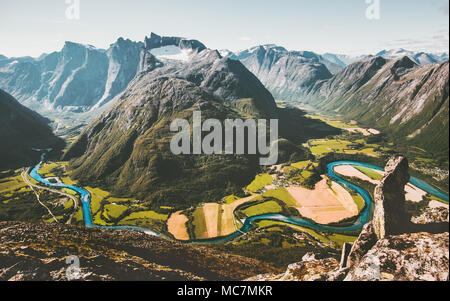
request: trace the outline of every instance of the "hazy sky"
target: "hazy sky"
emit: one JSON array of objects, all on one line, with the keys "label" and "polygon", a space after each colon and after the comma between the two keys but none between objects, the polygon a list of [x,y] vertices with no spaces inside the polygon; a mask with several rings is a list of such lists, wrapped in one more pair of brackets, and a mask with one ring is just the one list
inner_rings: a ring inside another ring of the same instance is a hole
[{"label": "hazy sky", "polygon": [[402,47],[406,49],[439,52],[444,51],[448,52],[449,32],[449,11],[448,0],[380,0],[380,20],[367,20],[366,15],[367,3],[374,0],[176,0],[80,0],[80,20],[70,20],[66,18],[67,3],[75,0],[0,0],[0,53],[9,56],[37,56],[44,52],[60,50],[66,40],[94,45],[99,48],[106,48],[120,37],[141,41],[152,32],[162,35],[180,36],[200,40],[210,48],[238,50],[261,44],[274,43],[292,50],[309,50],[321,53],[328,52],[354,54],[375,53],[380,50]]}]

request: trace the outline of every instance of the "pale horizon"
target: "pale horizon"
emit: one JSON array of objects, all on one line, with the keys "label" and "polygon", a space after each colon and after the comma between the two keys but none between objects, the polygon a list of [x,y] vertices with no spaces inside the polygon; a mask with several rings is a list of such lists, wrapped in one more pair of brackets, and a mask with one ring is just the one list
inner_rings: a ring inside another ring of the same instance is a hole
[{"label": "pale horizon", "polygon": [[317,1],[282,0],[277,3],[266,1],[249,0],[244,3],[232,0],[224,4],[216,1],[198,0],[187,3],[181,0],[172,0],[161,2],[151,2],[140,0],[122,1],[88,0],[80,0],[80,20],[67,19],[66,11],[69,5],[65,0],[44,0],[40,1],[14,0],[0,0],[0,54],[10,57],[20,57],[25,56],[38,57],[43,54],[61,50],[66,41],[92,45],[99,49],[106,49],[120,37],[136,41],[141,41],[152,32],[165,36],[178,36],[199,40],[211,49],[238,51],[259,45],[276,44],[290,50],[310,51],[321,54],[326,53],[344,54],[353,56],[375,54],[382,50],[388,50],[401,48],[412,51],[434,53],[449,53],[448,0],[380,0],[380,18],[376,20],[367,20],[366,11],[369,5],[365,0]]}]

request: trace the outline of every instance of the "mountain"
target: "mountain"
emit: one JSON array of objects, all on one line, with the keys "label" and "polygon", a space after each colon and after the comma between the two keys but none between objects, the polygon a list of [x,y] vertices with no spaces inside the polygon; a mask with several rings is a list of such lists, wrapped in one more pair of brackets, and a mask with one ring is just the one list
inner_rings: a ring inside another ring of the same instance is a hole
[{"label": "mountain", "polygon": [[276,272],[277,270],[262,262],[240,256],[233,255],[212,250],[207,248],[189,245],[159,238],[135,231],[94,229],[60,224],[37,224],[14,222],[0,222],[0,272],[0,281],[67,281],[66,272],[69,266],[66,262],[67,256],[77,256],[81,263],[79,276],[80,280],[103,281],[107,280],[118,281],[197,281],[201,280],[218,281],[237,281],[261,273]]},{"label": "mountain", "polygon": [[32,148],[47,148],[61,146],[61,141],[54,136],[48,124],[49,121],[38,114],[23,106],[10,95],[0,89],[0,139],[1,143],[0,150],[0,170],[7,168],[21,167],[31,163],[39,157],[38,153],[32,150]]},{"label": "mountain", "polygon": [[449,59],[447,53],[433,54],[434,53],[417,52],[406,50],[401,48],[399,49],[383,50],[376,54],[376,56],[381,56],[386,59],[397,59],[402,57],[407,56],[418,65],[425,65],[437,63],[443,63]]},{"label": "mountain", "polygon": [[289,51],[282,47],[274,45],[264,45],[255,47],[235,53],[231,53],[228,51],[222,51],[223,54],[228,54],[228,58],[241,61],[266,87],[277,99],[290,100],[296,100],[303,95],[306,90],[312,86],[315,82],[332,77],[332,73],[342,70],[341,66],[325,59],[325,58],[312,52],[302,51]]},{"label": "mountain", "polygon": [[64,159],[70,160],[71,175],[82,183],[100,186],[118,195],[132,195],[155,206],[170,202],[175,207],[183,209],[203,201],[218,200],[229,194],[241,194],[243,189],[260,170],[260,155],[174,155],[170,149],[170,142],[175,133],[169,131],[172,120],[181,119],[192,121],[194,111],[201,111],[203,120],[214,118],[223,122],[227,119],[280,119],[279,130],[279,159],[300,161],[308,158],[310,152],[298,145],[313,137],[326,137],[339,131],[319,121],[306,118],[302,111],[291,109],[282,110],[277,108],[273,97],[257,78],[239,61],[221,57],[218,51],[207,49],[200,41],[171,37],[163,37],[154,34],[146,38],[141,68],[142,72],[134,79],[115,105],[89,124],[65,154]]},{"label": "mountain", "polygon": [[2,55],[0,55],[0,60],[5,60],[8,58],[6,56]]},{"label": "mountain", "polygon": [[336,64],[344,68],[353,63],[361,60],[368,56],[364,55],[356,56],[352,56],[341,54],[326,53],[321,55],[327,60]]},{"label": "mountain", "polygon": [[103,186],[119,194],[131,194],[139,198],[155,202],[173,200],[173,204],[187,204],[204,200],[219,199],[228,194],[240,191],[259,169],[259,158],[255,156],[195,155],[174,156],[170,149],[170,141],[175,133],[171,133],[169,128],[172,121],[179,118],[192,120],[193,110],[201,110],[203,119],[215,118],[220,120],[252,117],[267,118],[276,118],[278,114],[274,99],[255,76],[237,61],[221,57],[217,51],[208,49],[198,41],[172,37],[163,37],[153,34],[146,39],[141,67],[142,72],[133,80],[116,105],[107,111],[85,128],[76,143],[71,146],[64,158],[71,160],[72,175],[82,182]]},{"label": "mountain", "polygon": [[[402,57],[407,56],[417,64],[420,65],[424,65],[438,63],[443,63],[449,60],[448,53],[430,53],[409,51],[404,49],[399,49],[383,50],[377,53],[375,56],[380,56],[386,59],[397,59]],[[339,54],[326,53],[321,56],[327,60],[343,67],[345,67],[351,64],[362,60],[370,55],[351,56],[347,55]]]},{"label": "mountain", "polygon": [[356,120],[367,126],[375,127],[393,135],[400,140],[407,141],[433,152],[444,153],[448,156],[449,142],[448,138],[449,132],[449,65],[448,61],[442,64],[431,64],[420,67],[407,56],[398,59],[390,60],[379,57],[369,57],[362,61],[350,65],[345,69],[331,78],[317,83],[303,100],[321,110],[335,114],[340,114],[349,120]]},{"label": "mountain", "polygon": [[0,61],[0,86],[16,98],[23,104],[42,113],[57,110],[62,111],[83,112],[102,105],[106,103],[123,91],[138,72],[143,44],[120,38],[106,50],[97,49],[92,46],[69,42],[66,42],[61,51],[43,55],[36,59],[28,57],[20,58],[11,58]]}]

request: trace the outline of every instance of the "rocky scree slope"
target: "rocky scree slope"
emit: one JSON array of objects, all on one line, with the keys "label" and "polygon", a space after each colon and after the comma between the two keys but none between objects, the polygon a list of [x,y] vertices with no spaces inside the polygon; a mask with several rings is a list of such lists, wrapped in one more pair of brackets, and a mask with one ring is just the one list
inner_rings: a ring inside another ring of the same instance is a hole
[{"label": "rocky scree slope", "polygon": [[58,281],[66,281],[66,271],[69,265],[65,263],[68,256],[77,256],[80,260],[80,280],[161,281],[210,280],[210,281],[241,280],[254,274],[277,271],[274,268],[255,260],[219,252],[201,247],[195,247],[154,237],[137,231],[94,229],[57,224],[35,224],[15,222],[0,222],[0,280],[26,281],[33,280],[45,281],[49,280]]}]

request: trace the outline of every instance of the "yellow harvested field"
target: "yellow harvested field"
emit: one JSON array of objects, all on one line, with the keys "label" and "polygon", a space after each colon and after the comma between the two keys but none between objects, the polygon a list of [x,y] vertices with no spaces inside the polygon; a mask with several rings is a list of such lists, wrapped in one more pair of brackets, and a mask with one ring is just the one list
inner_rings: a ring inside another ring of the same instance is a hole
[{"label": "yellow harvested field", "polygon": [[[344,176],[351,177],[355,177],[364,181],[377,185],[381,182],[376,180],[375,180],[358,170],[352,166],[348,165],[342,165],[340,166],[336,166],[334,169],[335,172]],[[407,201],[417,202],[421,202],[427,193],[419,188],[409,183],[405,187],[405,197]],[[372,169],[373,171],[378,173],[384,177],[384,172],[379,170]]]},{"label": "yellow harvested field", "polygon": [[434,208],[444,208],[449,209],[449,205],[445,204],[435,200],[432,200],[431,202],[430,200],[429,207],[433,209]]},{"label": "yellow harvested field", "polygon": [[348,218],[355,217],[358,213],[358,208],[350,193],[337,183],[332,182],[331,187],[328,186],[326,177],[323,180],[316,184],[315,190],[310,190],[300,187],[291,187],[287,188],[288,191],[296,201],[298,205],[297,209],[301,215],[314,221],[321,224],[326,224],[338,222]]},{"label": "yellow harvested field", "polygon": [[218,219],[219,215],[220,205],[216,203],[208,203],[203,206],[203,213],[205,220],[207,237],[217,237],[219,232],[218,231]]},{"label": "yellow harvested field", "polygon": [[[226,236],[231,234],[237,231],[234,219],[233,212],[238,206],[251,201],[260,195],[253,195],[246,198],[236,200],[227,204],[209,203],[204,204],[202,207],[197,208],[194,214],[194,223],[196,227],[196,239],[207,239]],[[177,227],[182,223],[182,227],[185,227],[185,223],[187,220],[182,219],[175,214],[173,214],[169,220],[168,223],[169,232],[177,238],[180,239],[181,235],[184,235],[184,229],[179,235]],[[179,237],[175,236],[176,233]]]},{"label": "yellow harvested field", "polygon": [[221,216],[222,219],[221,224],[220,235],[218,236],[226,236],[231,234],[237,231],[237,230],[234,223],[233,213],[236,208],[241,205],[250,201],[251,201],[257,197],[258,197],[258,195],[254,195],[249,197],[238,200],[230,204],[224,205],[222,205],[222,208],[223,212]]},{"label": "yellow harvested field", "polygon": [[171,215],[167,222],[169,234],[170,232],[176,239],[185,241],[189,240],[189,235],[186,226],[187,221],[188,223],[188,218],[179,211]]},{"label": "yellow harvested field", "polygon": [[405,193],[406,191],[405,198],[406,200],[414,202],[421,202],[423,199],[427,194],[426,192],[413,185],[409,183],[405,187]]}]

